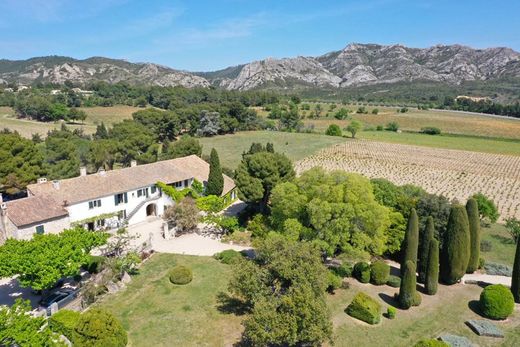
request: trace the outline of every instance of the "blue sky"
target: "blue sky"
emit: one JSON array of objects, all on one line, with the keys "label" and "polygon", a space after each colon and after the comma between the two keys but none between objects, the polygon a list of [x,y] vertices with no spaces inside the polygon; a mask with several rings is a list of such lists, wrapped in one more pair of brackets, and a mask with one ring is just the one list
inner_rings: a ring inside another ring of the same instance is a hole
[{"label": "blue sky", "polygon": [[301,55],[318,55],[342,48],[351,42],[393,44],[398,43],[414,47],[459,43],[478,48],[504,46],[520,51],[520,0],[471,1],[463,0],[367,0],[363,1],[309,0],[218,0],[167,1],[149,0],[0,0],[0,58],[19,59],[47,55],[63,55],[78,58],[101,56],[126,59],[135,62],[153,62],[176,68],[194,71],[207,71],[269,57],[287,57]]}]

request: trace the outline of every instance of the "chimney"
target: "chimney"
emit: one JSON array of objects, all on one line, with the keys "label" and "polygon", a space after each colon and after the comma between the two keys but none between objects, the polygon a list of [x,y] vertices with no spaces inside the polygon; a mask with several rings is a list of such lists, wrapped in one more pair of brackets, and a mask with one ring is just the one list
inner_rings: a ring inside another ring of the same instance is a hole
[{"label": "chimney", "polygon": [[87,168],[85,166],[81,166],[83,167],[80,167],[80,176],[86,176],[87,174]]},{"label": "chimney", "polygon": [[135,160],[131,160],[130,165],[130,167],[136,167],[137,165],[137,161]]},{"label": "chimney", "polygon": [[60,181],[58,180],[53,180],[52,182],[54,189],[59,190],[60,188]]},{"label": "chimney", "polygon": [[43,177],[39,178],[37,180],[38,185],[39,184],[45,183],[47,182],[47,178]]}]

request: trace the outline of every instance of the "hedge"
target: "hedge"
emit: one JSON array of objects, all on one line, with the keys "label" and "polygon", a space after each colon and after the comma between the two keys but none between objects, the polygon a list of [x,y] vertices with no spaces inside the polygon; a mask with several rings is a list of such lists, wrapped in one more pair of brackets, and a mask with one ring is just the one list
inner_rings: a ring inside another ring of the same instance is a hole
[{"label": "hedge", "polygon": [[383,261],[376,261],[371,264],[370,280],[372,284],[378,285],[382,285],[386,284],[387,281],[390,274],[390,266]]},{"label": "hedge", "polygon": [[356,279],[362,283],[368,283],[370,280],[371,275],[370,266],[368,263],[364,262],[359,262],[354,265],[353,271],[353,275]]},{"label": "hedge", "polygon": [[397,276],[393,275],[390,275],[388,278],[387,282],[386,284],[391,287],[395,288],[399,288],[401,284],[401,278]]},{"label": "hedge", "polygon": [[225,264],[229,264],[233,263],[242,257],[241,253],[231,249],[227,250],[225,250],[221,252],[214,255],[215,259],[216,259]]},{"label": "hedge", "polygon": [[499,284],[496,284],[485,287],[481,294],[479,304],[483,315],[491,319],[497,320],[501,320],[505,319],[512,314],[515,306],[513,294],[511,293],[510,289],[503,285]]},{"label": "hedge", "polygon": [[50,317],[48,321],[50,329],[54,332],[66,336],[69,340],[73,340],[74,330],[79,320],[80,316],[80,312],[64,309],[57,312]]},{"label": "hedge", "polygon": [[183,285],[187,284],[191,282],[193,278],[192,270],[184,266],[179,266],[172,268],[169,272],[169,280],[174,284]]},{"label": "hedge", "polygon": [[351,277],[352,275],[353,269],[352,265],[347,262],[343,262],[340,266],[331,268],[335,273],[337,275],[343,278],[346,277]]},{"label": "hedge", "polygon": [[100,346],[123,347],[127,345],[127,334],[119,321],[109,311],[98,309],[90,309],[81,315],[75,328],[72,342],[74,347]]},{"label": "hedge", "polygon": [[354,298],[350,305],[346,309],[346,313],[351,316],[355,318],[363,321],[370,324],[376,324],[380,322],[381,312],[381,305],[377,301],[366,294],[360,291]]}]

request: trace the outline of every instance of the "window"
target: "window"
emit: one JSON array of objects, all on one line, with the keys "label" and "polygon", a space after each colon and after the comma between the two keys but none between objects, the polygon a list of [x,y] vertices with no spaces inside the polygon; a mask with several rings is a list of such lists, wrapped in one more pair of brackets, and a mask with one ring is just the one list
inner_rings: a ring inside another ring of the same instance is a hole
[{"label": "window", "polygon": [[189,186],[189,180],[187,179],[185,180],[184,181],[184,186],[187,187]]},{"label": "window", "polygon": [[40,226],[36,226],[36,234],[44,234],[44,225],[38,225]]},{"label": "window", "polygon": [[143,191],[144,190],[140,189],[138,190],[137,191],[137,197],[141,197],[143,195]]},{"label": "window", "polygon": [[154,184],[154,186],[151,186],[150,190],[151,188],[151,194],[155,194],[157,190],[157,188]]},{"label": "window", "polygon": [[176,188],[181,188],[182,186],[182,181],[178,182],[175,182],[174,185]]},{"label": "window", "polygon": [[122,193],[114,195],[115,203],[116,206],[123,203],[127,203],[128,202],[127,193]]},{"label": "window", "polygon": [[100,199],[96,199],[98,200],[89,201],[89,209],[92,209],[96,207],[101,207],[101,201]]}]

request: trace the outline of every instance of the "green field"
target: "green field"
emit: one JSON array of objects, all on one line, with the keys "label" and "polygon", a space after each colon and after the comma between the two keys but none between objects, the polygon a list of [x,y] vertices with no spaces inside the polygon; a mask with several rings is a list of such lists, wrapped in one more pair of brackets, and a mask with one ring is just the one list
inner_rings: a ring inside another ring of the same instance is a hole
[{"label": "green field", "polygon": [[507,265],[512,266],[514,260],[516,248],[514,242],[504,226],[500,224],[494,224],[487,228],[482,228],[481,240],[488,240],[491,244],[491,251],[487,252],[481,252],[481,257],[490,262],[494,262]]},{"label": "green field", "polygon": [[[98,305],[111,311],[121,320],[124,327],[129,333],[129,346],[230,346],[239,341],[242,330],[241,322],[244,317],[222,311],[217,296],[220,292],[225,292],[231,273],[231,268],[209,257],[201,257],[167,254],[155,254],[144,265],[125,290],[116,294],[106,296]],[[410,346],[422,338],[434,337],[443,332],[463,335],[481,346],[491,346],[499,343],[503,346],[518,346],[520,342],[520,313],[517,309],[515,314],[506,321],[496,323],[506,334],[506,339],[498,341],[492,338],[478,337],[463,323],[468,319],[480,317],[468,307],[470,301],[477,300],[482,289],[475,285],[440,286],[437,296],[422,295],[423,299],[421,306],[407,311],[398,310],[396,320],[382,319],[382,323],[376,326],[369,326],[346,315],[343,311],[357,292],[363,291],[380,301],[385,311],[390,304],[395,305],[391,296],[399,289],[360,283],[350,278],[351,289],[337,290],[335,295],[327,295],[328,305],[330,309],[334,326],[334,346],[366,346],[371,345],[390,346]],[[194,271],[194,281],[185,286],[175,286],[168,281],[167,273],[176,263],[188,266]]]},{"label": "green field", "polygon": [[293,133],[266,131],[257,131],[253,132],[242,132],[230,135],[217,136],[209,138],[200,138],[199,140],[203,146],[203,155],[208,155],[213,147],[218,151],[220,160],[223,166],[233,169],[237,166],[241,159],[241,154],[248,149],[253,142],[258,142],[264,144],[268,142],[273,143],[276,151],[286,154],[293,161],[299,160],[323,148],[346,141],[346,139],[339,137],[334,137],[317,134]]}]

